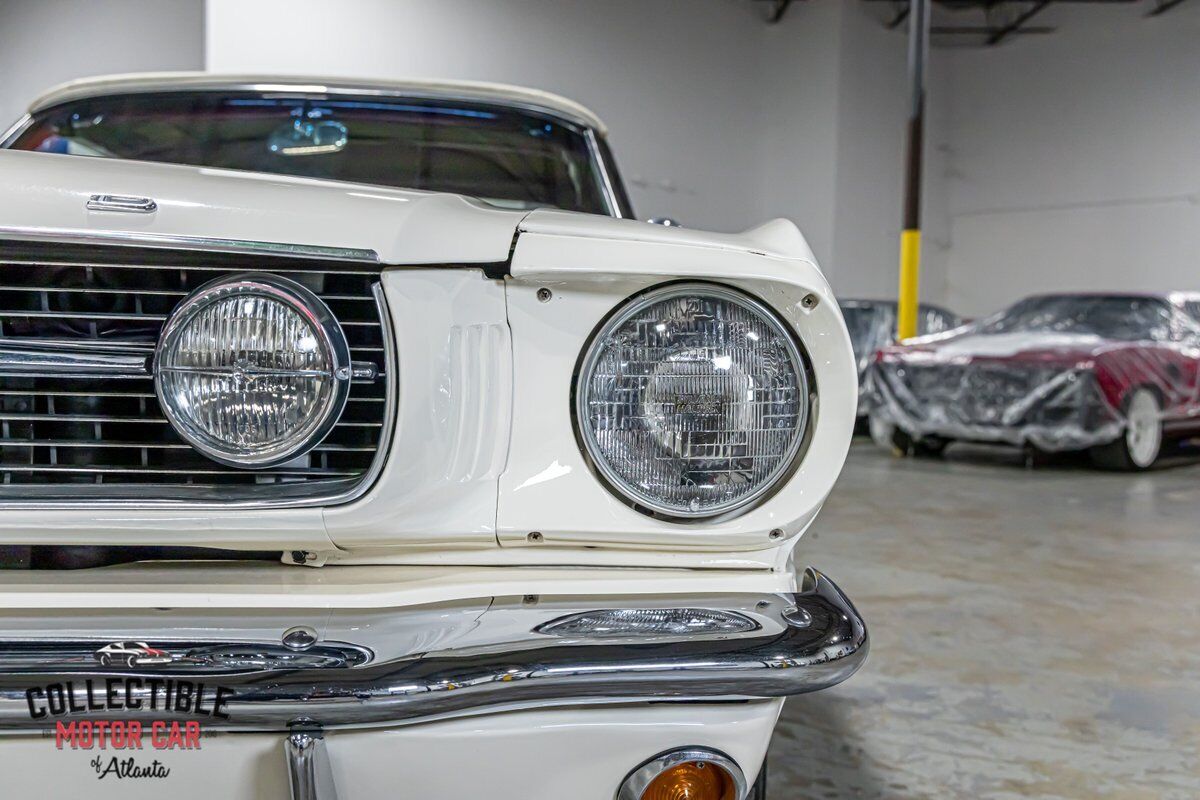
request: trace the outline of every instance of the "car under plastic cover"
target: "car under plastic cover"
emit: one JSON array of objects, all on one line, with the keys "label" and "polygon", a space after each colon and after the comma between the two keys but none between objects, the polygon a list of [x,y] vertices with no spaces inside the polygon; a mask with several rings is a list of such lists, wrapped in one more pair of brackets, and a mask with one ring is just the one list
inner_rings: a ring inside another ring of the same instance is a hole
[{"label": "car under plastic cover", "polygon": [[1153,397],[1157,422],[1165,426],[1183,424],[1197,412],[1197,359],[1200,334],[1196,321],[1188,312],[1188,296],[1053,295],[1028,298],[977,324],[882,349],[866,373],[871,415],[917,441],[936,446],[952,440],[1007,443],[1052,452],[1094,448],[1120,440],[1130,428],[1130,403],[1138,391]]}]

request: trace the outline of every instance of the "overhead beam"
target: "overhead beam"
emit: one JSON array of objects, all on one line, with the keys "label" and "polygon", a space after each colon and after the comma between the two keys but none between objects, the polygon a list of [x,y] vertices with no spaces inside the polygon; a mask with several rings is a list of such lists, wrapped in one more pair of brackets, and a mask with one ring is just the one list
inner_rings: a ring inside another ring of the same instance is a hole
[{"label": "overhead beam", "polygon": [[890,21],[886,22],[886,26],[889,30],[893,30],[900,26],[909,16],[911,11],[911,3],[907,3]]},{"label": "overhead beam", "polygon": [[[939,35],[972,35],[993,36],[1000,32],[1001,28],[990,26],[933,26],[930,34]],[[1048,34],[1056,32],[1057,28],[1049,26],[1025,26],[1016,30],[1008,31],[1004,36],[1038,34]]]},{"label": "overhead beam", "polygon": [[1038,0],[1034,5],[1019,15],[1010,23],[1000,28],[989,36],[986,43],[989,46],[996,45],[1009,35],[1020,30],[1023,25],[1050,5],[1051,0]]},{"label": "overhead beam", "polygon": [[1184,0],[1158,0],[1156,6],[1146,17],[1152,17],[1160,15],[1184,2]]}]

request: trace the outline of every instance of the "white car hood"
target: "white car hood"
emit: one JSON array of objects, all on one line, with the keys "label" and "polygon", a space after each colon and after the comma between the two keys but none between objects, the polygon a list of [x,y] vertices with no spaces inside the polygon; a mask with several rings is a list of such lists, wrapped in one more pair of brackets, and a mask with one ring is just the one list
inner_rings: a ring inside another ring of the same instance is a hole
[{"label": "white car hood", "polygon": [[[135,244],[141,235],[151,244],[175,237],[275,243],[322,248],[344,248],[373,251],[383,263],[401,264],[494,263],[507,261],[518,222],[529,212],[497,209],[460,196],[243,171],[13,151],[0,151],[0,235],[39,231],[45,238],[80,234]],[[149,198],[158,205],[153,214],[86,210],[91,195],[120,195]]]},{"label": "white car hood", "polygon": [[[1033,352],[1070,354],[1090,353],[1105,346],[1106,340],[1097,335],[1044,332],[1013,332],[997,334],[966,333],[944,338],[939,335],[910,340],[905,343],[915,347],[905,355],[912,361],[963,363],[975,358],[1005,358]],[[921,346],[933,346],[927,350]]]},{"label": "white car hood", "polygon": [[796,259],[815,263],[815,258],[799,229],[788,219],[775,219],[740,233],[716,233],[674,226],[670,226],[548,209],[539,209],[530,213],[520,225],[521,232],[553,236],[564,236],[669,245],[730,250],[753,253],[784,259]]},{"label": "white car hood", "polygon": [[[21,151],[0,151],[0,234],[34,233],[48,239],[80,236],[150,246],[176,238],[265,243],[371,251],[385,264],[499,264],[509,260],[517,233],[737,251],[812,262],[812,253],[798,229],[788,220],[775,220],[739,234],[721,234],[559,210],[504,210],[464,196],[244,171]],[[114,195],[152,199],[158,208],[152,214],[87,210],[92,195]]]}]

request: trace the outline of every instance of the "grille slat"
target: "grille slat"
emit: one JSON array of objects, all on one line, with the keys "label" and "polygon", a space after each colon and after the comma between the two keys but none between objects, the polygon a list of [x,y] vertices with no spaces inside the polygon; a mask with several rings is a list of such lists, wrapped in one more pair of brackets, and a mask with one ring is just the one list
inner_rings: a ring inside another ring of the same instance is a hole
[{"label": "grille slat", "polygon": [[114,352],[149,353],[173,308],[195,289],[225,274],[254,271],[280,275],[305,285],[329,305],[346,335],[353,360],[373,362],[381,374],[377,381],[352,383],[346,410],[323,442],[303,456],[268,470],[246,470],[223,466],[203,456],[176,434],[161,410],[149,375],[70,375],[0,369],[0,498],[37,499],[40,486],[48,498],[73,498],[72,490],[86,500],[108,497],[137,499],[152,489],[154,499],[250,500],[263,501],[349,496],[352,488],[374,472],[386,431],[389,372],[380,309],[373,292],[381,270],[357,263],[134,248],[4,242],[0,244],[0,343],[11,348],[37,346],[64,349],[102,345]]}]

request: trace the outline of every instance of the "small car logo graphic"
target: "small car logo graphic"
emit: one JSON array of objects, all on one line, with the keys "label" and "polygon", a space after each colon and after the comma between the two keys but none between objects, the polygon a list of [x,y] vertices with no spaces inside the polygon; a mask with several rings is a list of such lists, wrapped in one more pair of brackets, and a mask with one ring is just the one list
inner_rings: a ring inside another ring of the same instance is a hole
[{"label": "small car logo graphic", "polygon": [[111,666],[115,664],[122,664],[127,667],[166,664],[170,663],[174,660],[172,655],[165,651],[150,647],[146,642],[134,641],[124,641],[107,644],[94,652],[94,658],[103,666]]}]

